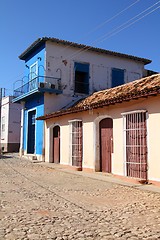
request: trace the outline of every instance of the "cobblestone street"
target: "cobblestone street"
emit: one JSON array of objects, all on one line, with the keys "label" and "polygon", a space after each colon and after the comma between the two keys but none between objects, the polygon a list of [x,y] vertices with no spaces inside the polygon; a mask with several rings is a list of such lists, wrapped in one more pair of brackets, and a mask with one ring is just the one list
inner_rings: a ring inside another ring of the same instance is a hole
[{"label": "cobblestone street", "polygon": [[89,240],[94,239],[98,240],[109,239],[135,240],[145,239],[152,240],[160,239],[160,194],[142,190],[132,187],[123,186],[109,182],[97,180],[63,171],[57,168],[50,169],[43,164],[33,163],[27,160],[22,160],[17,157],[7,156],[0,158],[0,199],[1,203],[0,208],[0,239],[15,240],[38,240],[45,239],[68,240],[73,239],[80,240],[84,239]]}]

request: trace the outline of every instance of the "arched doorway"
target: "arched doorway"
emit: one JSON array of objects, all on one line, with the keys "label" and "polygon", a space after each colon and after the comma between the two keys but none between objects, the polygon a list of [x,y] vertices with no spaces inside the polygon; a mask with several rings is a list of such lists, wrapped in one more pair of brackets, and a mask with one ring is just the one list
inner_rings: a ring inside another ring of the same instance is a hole
[{"label": "arched doorway", "polygon": [[102,119],[99,124],[99,131],[100,149],[100,171],[105,172],[111,173],[111,155],[113,151],[113,120],[110,118],[104,118],[106,119]]},{"label": "arched doorway", "polygon": [[53,163],[58,163],[56,164],[60,163],[60,128],[59,126],[55,126],[53,129]]}]

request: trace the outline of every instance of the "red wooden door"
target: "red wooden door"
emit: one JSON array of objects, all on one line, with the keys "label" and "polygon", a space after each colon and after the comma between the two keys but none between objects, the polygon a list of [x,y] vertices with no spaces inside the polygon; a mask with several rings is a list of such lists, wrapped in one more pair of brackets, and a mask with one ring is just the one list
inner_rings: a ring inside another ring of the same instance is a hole
[{"label": "red wooden door", "polygon": [[53,129],[53,163],[59,163],[60,161],[60,128],[59,126],[55,126]]},{"label": "red wooden door", "polygon": [[106,119],[101,120],[99,125],[100,133],[100,171],[105,172],[111,173],[111,155],[113,147],[112,148],[113,130],[113,120],[110,118],[104,118]]}]

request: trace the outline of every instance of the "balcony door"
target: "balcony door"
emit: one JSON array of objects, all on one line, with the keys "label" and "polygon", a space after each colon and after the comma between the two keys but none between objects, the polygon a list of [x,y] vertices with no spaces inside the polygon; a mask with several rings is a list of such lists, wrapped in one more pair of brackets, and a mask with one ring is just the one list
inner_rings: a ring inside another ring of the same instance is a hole
[{"label": "balcony door", "polygon": [[30,66],[29,81],[29,91],[30,91],[34,90],[37,86],[37,82],[38,70],[38,63],[36,62]]},{"label": "balcony door", "polygon": [[28,134],[27,149],[27,153],[34,154],[35,152],[35,122],[36,114],[36,110],[32,110],[34,111],[30,111],[28,114]]}]

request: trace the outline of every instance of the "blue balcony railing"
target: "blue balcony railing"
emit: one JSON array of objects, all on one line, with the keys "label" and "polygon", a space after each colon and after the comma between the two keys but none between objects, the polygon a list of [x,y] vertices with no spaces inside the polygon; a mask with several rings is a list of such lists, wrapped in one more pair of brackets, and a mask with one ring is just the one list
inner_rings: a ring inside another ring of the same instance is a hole
[{"label": "blue balcony railing", "polygon": [[14,90],[13,94],[15,98],[17,98],[24,95],[29,95],[35,92],[45,92],[60,93],[62,92],[61,85],[61,79],[59,78],[43,76],[36,76],[35,78],[31,80],[24,84],[23,84],[19,87],[15,89]]}]

